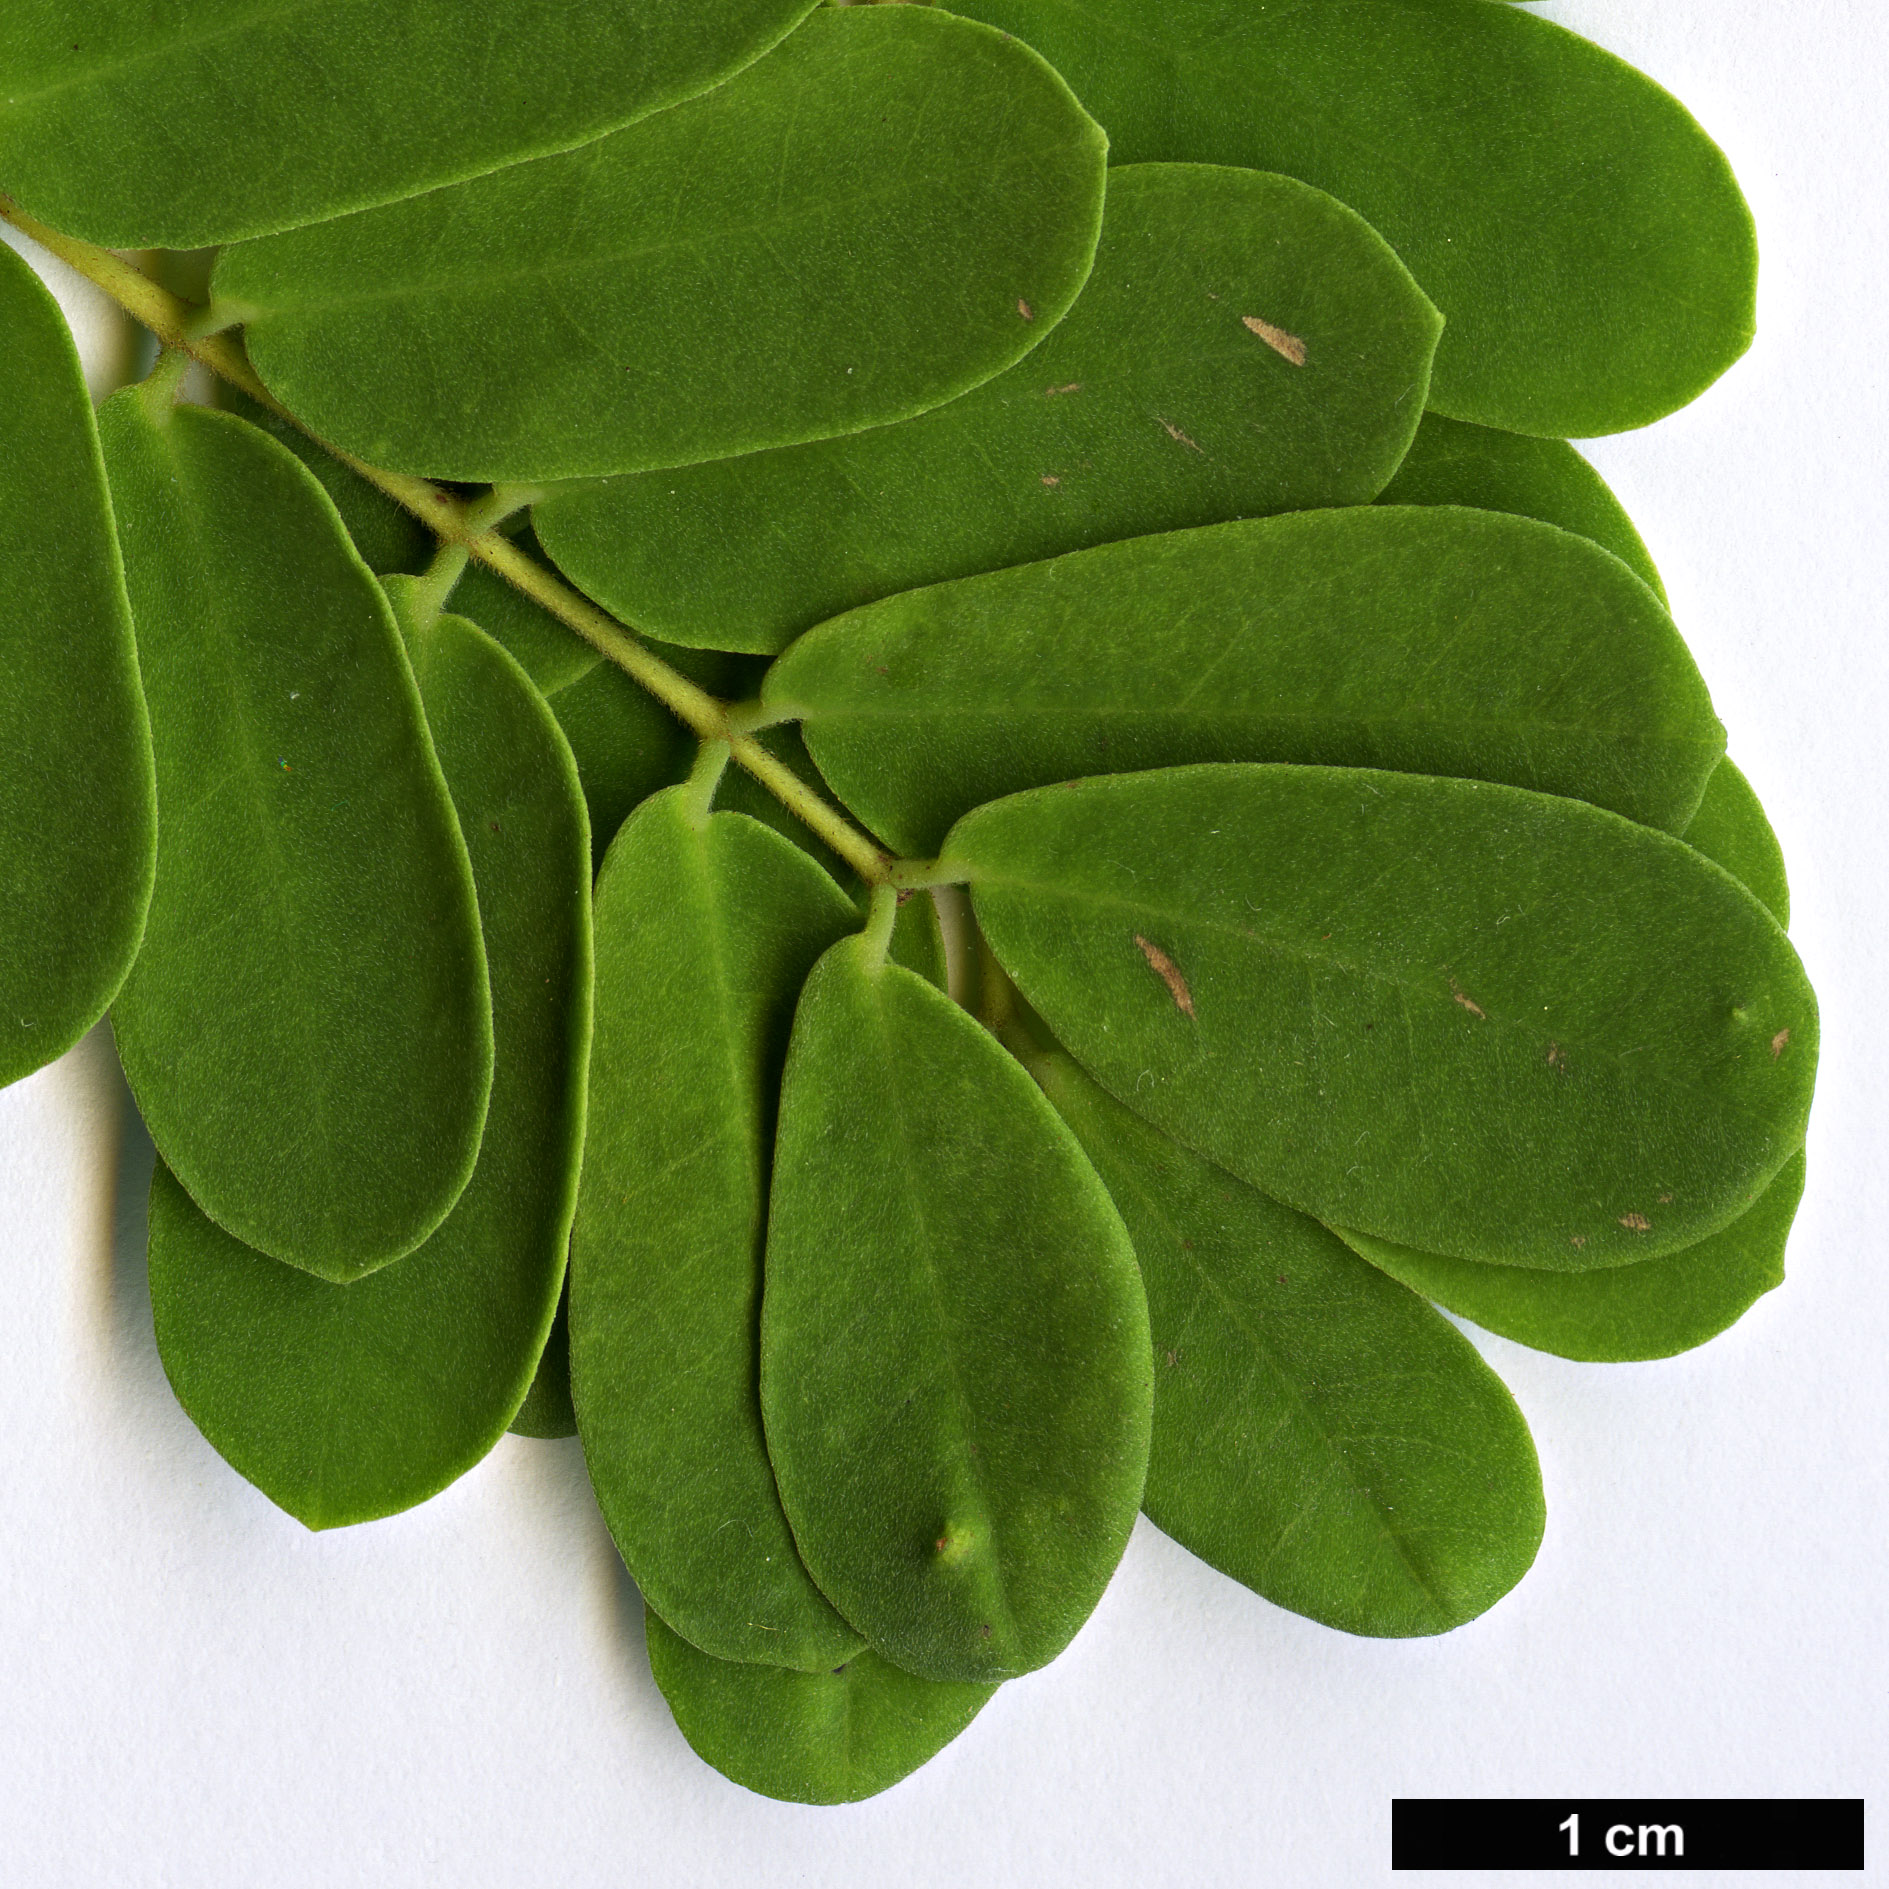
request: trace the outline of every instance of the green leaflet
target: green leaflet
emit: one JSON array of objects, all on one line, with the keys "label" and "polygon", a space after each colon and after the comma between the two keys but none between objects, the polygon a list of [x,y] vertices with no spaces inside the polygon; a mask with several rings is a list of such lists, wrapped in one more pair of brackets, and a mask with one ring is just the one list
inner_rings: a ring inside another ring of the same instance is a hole
[{"label": "green leaflet", "polygon": [[1756,249],[1751,219],[1726,160],[1677,100],[1615,57],[1542,18],[1479,0],[1191,0],[958,0],[960,10],[1017,34],[1050,59],[1108,131],[1116,163],[1202,160],[1297,175],[1354,207],[1386,237],[1447,319],[1430,386],[1430,405],[1456,418],[1552,437],[1588,437],[1645,424],[1688,402],[1746,350],[1753,332]]},{"label": "green leaflet", "polygon": [[[361,558],[376,575],[416,574],[425,569],[439,547],[434,536],[413,514],[318,444],[307,433],[230,385],[218,388],[220,404],[263,429],[298,457],[328,492]],[[498,575],[476,562],[469,562],[452,588],[447,602],[454,613],[474,621],[522,665],[533,683],[549,697],[590,673],[603,659],[587,642]],[[541,554],[528,521],[516,525],[516,539],[527,552]],[[599,841],[599,854],[611,835],[604,833]]]},{"label": "green leaflet", "polygon": [[[595,866],[600,867],[611,840],[633,809],[652,794],[689,776],[698,746],[693,735],[648,692],[556,620],[491,573],[471,564],[451,593],[457,608],[486,607],[498,626],[491,632],[524,666],[544,693],[574,753],[590,816]],[[737,695],[748,693],[747,659],[653,644],[657,654],[714,694]],[[775,821],[789,819],[769,796],[766,801]]]},{"label": "green leaflet", "polygon": [[1085,1069],[1145,1118],[1267,1193],[1330,1223],[1455,1257],[1572,1271],[1650,1259],[1719,1232],[1802,1144],[1817,1055],[1816,1003],[1786,935],[1743,887],[1681,842],[1583,803],[1480,782],[1362,770],[1277,766],[1204,766],[1090,780],[1015,796],[964,818],[947,841],[940,869],[970,879],[975,913],[1003,967]]},{"label": "green leaflet", "polygon": [[1624,562],[1666,604],[1667,598],[1660,576],[1635,526],[1599,473],[1568,441],[1538,438],[1451,420],[1428,412],[1395,476],[1379,495],[1380,504],[1467,506],[1542,520],[1592,540]]},{"label": "green leaflet", "polygon": [[440,1224],[472,1173],[486,1111],[493,1057],[486,965],[469,861],[387,604],[317,483],[288,452],[235,416],[168,405],[146,388],[116,395],[100,416],[153,726],[160,821],[157,880],[143,949],[111,1013],[125,1073],[162,1157],[200,1206],[236,1239],[342,1282],[410,1252]]},{"label": "green leaflet", "polygon": [[541,0],[296,0],[270,8],[251,0],[87,0],[9,8],[0,20],[0,179],[28,208],[64,230],[113,247],[200,248],[388,201],[588,140],[714,85],[777,42],[806,11],[810,0],[722,0],[708,9],[677,0],[620,0],[596,7]]},{"label": "green leaflet", "polygon": [[150,1244],[151,1297],[160,1355],[179,1400],[221,1455],[279,1505],[314,1529],[357,1522],[412,1507],[481,1460],[512,1421],[531,1384],[557,1306],[582,1154],[590,1015],[589,843],[569,750],[523,671],[467,621],[446,616],[409,634],[427,716],[471,855],[491,972],[495,1064],[488,1123],[476,1170],[449,1216],[413,1254],[345,1287],[272,1260],[214,1227],[160,1163],[153,1177]]},{"label": "green leaflet", "polygon": [[[437,549],[433,534],[398,503],[319,445],[297,426],[229,384],[217,386],[217,404],[269,434],[302,462],[326,491],[361,558],[375,574],[414,574],[425,568]],[[461,597],[459,613],[481,620]]]},{"label": "green leaflet", "polygon": [[1719,762],[1708,781],[1700,806],[1684,830],[1685,841],[1736,877],[1771,911],[1780,925],[1789,926],[1789,887],[1782,850],[1750,783],[1727,757]]},{"label": "green leaflet", "polygon": [[89,400],[72,339],[53,299],[19,255],[0,245],[0,756],[0,875],[0,1087],[63,1055],[98,1019],[117,992],[139,947],[151,894],[156,839],[151,744],[110,504]]},{"label": "green leaflet", "polygon": [[1055,73],[1016,41],[942,12],[891,6],[818,11],[773,53],[713,92],[581,148],[386,207],[226,250],[214,278],[218,297],[245,317],[251,358],[272,391],[315,431],[374,463],[451,479],[538,481],[674,465],[886,424],[950,399],[1012,364],[1061,318],[1089,273],[1101,212],[1105,141]]},{"label": "green leaflet", "polygon": [[575,681],[549,695],[549,704],[572,748],[589,811],[595,865],[600,871],[608,846],[631,812],[651,795],[688,774],[697,744],[687,730],[622,670],[602,660]]},{"label": "green leaflet", "polygon": [[1142,1489],[1148,1447],[1150,1352],[1145,1300],[1122,1223],[1076,1143],[1020,1066],[948,998],[856,937],[832,946],[808,980],[795,1021],[781,1103],[763,1296],[761,1393],[769,1452],[801,1555],[820,1587],[883,1657],[924,1678],[987,1683],[1041,1666],[1062,1650],[1094,1606],[1125,1547]]},{"label": "green leaflet", "polygon": [[898,426],[580,489],[538,505],[534,516],[551,555],[576,583],[629,622],[676,641],[772,652],[818,621],[883,595],[1119,538],[1239,517],[1369,501],[1392,473],[1418,420],[1440,321],[1382,238],[1345,206],[1291,179],[1212,166],[1153,165],[1112,170],[1095,270],[1070,315],[1020,364],[959,399]]},{"label": "green leaflet", "polygon": [[513,1433],[541,1440],[575,1436],[577,1427],[570,1385],[568,1306],[568,1281],[529,1388],[509,1427]]},{"label": "green leaflet", "polygon": [[1347,1232],[1341,1235],[1357,1252],[1397,1280],[1490,1331],[1542,1350],[1585,1362],[1667,1358],[1706,1342],[1736,1322],[1760,1296],[1782,1282],[1785,1244],[1803,1189],[1806,1163],[1802,1151],[1792,1157],[1742,1215],[1719,1233],[1661,1258],[1582,1274],[1554,1274],[1439,1257]]},{"label": "green leaflet", "polygon": [[[625,816],[649,794],[686,776],[694,758],[694,739],[659,703],[555,617],[485,567],[470,561],[452,588],[448,601],[454,612],[475,621],[516,659],[547,698],[575,756],[590,816],[596,867]],[[293,425],[233,388],[223,388],[224,404],[268,431],[302,461],[326,489],[363,560],[377,573],[416,573],[425,567],[437,549],[433,536],[412,515]],[[743,693],[746,680],[739,659],[659,646],[658,653],[713,692]],[[529,523],[520,524],[516,537],[526,552],[539,553]]]},{"label": "green leaflet", "polygon": [[589,1133],[572,1253],[571,1356],[575,1407],[592,1483],[626,1565],[649,1601],[698,1647],[721,1657],[821,1670],[847,1659],[860,1643],[802,1569],[769,1466],[757,1394],[757,1334],[775,1086],[800,986],[822,952],[859,922],[851,902],[803,853],[742,815],[706,812],[699,783],[646,800],[613,841],[597,890],[597,1023]]},{"label": "green leaflet", "polygon": [[[535,684],[548,698],[575,684],[605,660],[599,652],[566,625],[495,572],[471,560],[456,582],[449,596],[449,607],[484,626],[489,622],[497,626],[486,631],[520,663]],[[541,551],[527,523],[517,534],[519,546],[529,555],[541,558]]]},{"label": "green leaflet", "polygon": [[1586,799],[1650,824],[1679,828],[1691,814],[1724,745],[1703,681],[1664,609],[1637,579],[1586,540],[1530,520],[1462,509],[1349,507],[1131,540],[885,600],[811,631],[774,664],[762,688],[771,715],[802,718],[808,747],[834,791],[885,841],[912,855],[933,852],[956,816],[1007,792],[1086,774],[1218,760],[1293,761],[1468,775]]},{"label": "green leaflet", "polygon": [[699,1756],[733,1781],[765,1796],[812,1805],[855,1802],[883,1791],[922,1765],[960,1733],[995,1692],[995,1686],[919,1679],[863,1648],[833,1670],[814,1673],[720,1660],[699,1651],[645,1609],[646,1636],[652,1672],[684,1736]]},{"label": "green leaflet", "polygon": [[1543,1534],[1545,1507],[1533,1441],[1511,1395],[1465,1339],[1419,1299],[1374,1271],[1317,1222],[1276,1203],[1160,1134],[1107,1095],[1062,1054],[1029,1058],[1032,1072],[1079,1137],[1127,1222],[1147,1290],[1155,1353],[1155,1406],[1144,1510],[1159,1527],[1221,1571],[1290,1609],[1355,1634],[1409,1635],[1445,1632],[1486,1610],[1527,1572]]},{"label": "green leaflet", "polygon": [[[693,744],[665,711],[564,623],[495,573],[475,561],[467,563],[447,599],[454,613],[471,619],[518,661],[564,722],[591,799],[598,862],[621,820],[646,793],[688,772]],[[411,574],[424,570],[438,548],[432,533],[399,504],[316,443],[308,434],[231,386],[218,389],[223,405],[267,431],[301,460],[327,491],[364,562],[377,574]],[[760,673],[751,660],[655,643],[657,654],[714,693],[740,695]],[[528,555],[543,557],[529,522],[520,515],[501,526]]]}]

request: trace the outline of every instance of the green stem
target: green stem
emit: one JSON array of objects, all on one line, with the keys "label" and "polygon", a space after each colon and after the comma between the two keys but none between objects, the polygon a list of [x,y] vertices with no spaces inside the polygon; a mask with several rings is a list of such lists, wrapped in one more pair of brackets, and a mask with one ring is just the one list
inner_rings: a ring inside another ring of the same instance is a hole
[{"label": "green stem", "polygon": [[705,691],[646,648],[631,631],[591,603],[495,529],[496,522],[534,497],[528,486],[498,486],[482,498],[466,501],[425,480],[376,468],[315,435],[268,392],[237,341],[226,333],[193,333],[204,308],[173,294],[113,252],[49,228],[0,192],[0,216],[91,281],[156,336],[162,348],[187,355],[305,433],[332,456],[420,519],[448,548],[457,547],[518,589],[627,673],[705,741],[726,741],[734,760],[874,887],[887,884],[897,862],[729,718],[729,705]]},{"label": "green stem", "polygon": [[429,626],[444,609],[447,599],[463,573],[469,560],[465,547],[443,543],[426,570],[414,580],[415,608]]},{"label": "green stem", "polygon": [[900,900],[897,891],[889,885],[882,883],[874,888],[866,925],[860,936],[859,947],[868,970],[876,975],[886,962]]},{"label": "green stem", "polygon": [[729,744],[725,741],[703,741],[686,785],[686,796],[690,825],[699,830],[707,826],[715,795],[730,759]]}]

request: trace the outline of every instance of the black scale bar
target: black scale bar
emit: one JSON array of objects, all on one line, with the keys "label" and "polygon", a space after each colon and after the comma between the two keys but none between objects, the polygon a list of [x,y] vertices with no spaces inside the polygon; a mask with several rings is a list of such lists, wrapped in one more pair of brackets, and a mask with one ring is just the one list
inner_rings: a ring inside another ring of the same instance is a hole
[{"label": "black scale bar", "polygon": [[1864,1801],[1860,1799],[1540,1800],[1398,1799],[1392,1805],[1392,1869],[1579,1869],[1862,1870],[1864,1866]]}]

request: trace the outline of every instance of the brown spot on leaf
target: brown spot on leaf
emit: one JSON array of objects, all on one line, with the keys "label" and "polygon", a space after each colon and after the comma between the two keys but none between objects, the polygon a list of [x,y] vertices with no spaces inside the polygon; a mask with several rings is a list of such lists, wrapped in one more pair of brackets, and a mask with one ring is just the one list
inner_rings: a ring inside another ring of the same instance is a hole
[{"label": "brown spot on leaf", "polygon": [[1565,1070],[1567,1061],[1565,1052],[1559,1044],[1551,1042],[1547,1052],[1547,1062],[1550,1067]]},{"label": "brown spot on leaf", "polygon": [[1139,934],[1134,934],[1134,941],[1142,951],[1149,964],[1165,983],[1179,1010],[1191,1020],[1195,1017],[1195,1006],[1185,979],[1173,960],[1159,947]]},{"label": "brown spot on leaf", "polygon": [[1287,1285],[1288,1281],[1287,1275],[1280,1274],[1276,1276],[1276,1283],[1281,1286]]},{"label": "brown spot on leaf", "polygon": [[1480,1020],[1486,1020],[1486,1014],[1461,988],[1454,979],[1450,979],[1450,987],[1454,1001]]},{"label": "brown spot on leaf", "polygon": [[1780,1031],[1772,1038],[1770,1048],[1774,1060],[1778,1058],[1790,1040],[1791,1031],[1787,1028]]},{"label": "brown spot on leaf", "polygon": [[1674,1199],[1674,1195],[1670,1193],[1665,1193],[1658,1196],[1657,1204],[1671,1204]]},{"label": "brown spot on leaf", "polygon": [[1619,1217],[1619,1224],[1627,1229],[1639,1232],[1650,1231],[1651,1223],[1646,1217],[1637,1213],[1630,1213]]},{"label": "brown spot on leaf", "polygon": [[1246,316],[1241,319],[1244,326],[1294,366],[1302,367],[1306,360],[1306,347],[1303,339],[1273,325],[1256,316]]},{"label": "brown spot on leaf", "polygon": [[1577,1250],[1583,1249],[1587,1242],[1585,1236],[1571,1236],[1570,1244]]},{"label": "brown spot on leaf", "polygon": [[1030,304],[1025,300],[1019,298],[1016,305],[1018,314],[1027,322],[1034,320],[1034,312]]},{"label": "brown spot on leaf", "polygon": [[1060,485],[1060,478],[1053,475],[1042,475],[1041,482],[1047,487],[1054,488]]},{"label": "brown spot on leaf", "polygon": [[1062,386],[1046,388],[1045,393],[1046,397],[1052,397],[1081,391],[1082,383],[1070,383]]},{"label": "brown spot on leaf", "polygon": [[1199,453],[1204,451],[1195,441],[1179,428],[1160,416],[1155,416],[1160,424],[1172,439]]}]

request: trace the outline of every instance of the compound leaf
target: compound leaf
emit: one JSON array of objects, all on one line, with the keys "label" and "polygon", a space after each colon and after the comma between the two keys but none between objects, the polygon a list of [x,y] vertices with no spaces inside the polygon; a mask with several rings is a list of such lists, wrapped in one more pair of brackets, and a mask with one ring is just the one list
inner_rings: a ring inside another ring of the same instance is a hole
[{"label": "compound leaf", "polygon": [[92,412],[76,351],[55,301],[18,254],[0,244],[0,756],[0,851],[6,886],[0,897],[0,1087],[17,1080],[62,1055],[93,1025],[116,995],[138,949],[151,896],[156,840],[151,742],[113,520]]},{"label": "compound leaf", "polygon": [[712,86],[774,45],[806,12],[811,0],[722,0],[708,9],[679,0],[620,0],[598,7],[556,0],[335,0],[260,7],[255,0],[199,0],[153,7],[148,0],[84,0],[84,4],[9,7],[0,26],[0,174],[20,201],[63,230],[114,247],[197,248],[334,216],[581,143]]},{"label": "compound leaf", "polygon": [[268,1258],[215,1227],[161,1164],[154,1173],[149,1260],[158,1349],[179,1400],[221,1455],[279,1505],[314,1529],[359,1522],[421,1503],[481,1459],[513,1420],[532,1381],[558,1303],[582,1151],[590,1012],[589,841],[573,763],[552,719],[521,669],[467,621],[448,616],[409,631],[426,713],[471,855],[490,966],[495,1059],[488,1123],[474,1174],[447,1219],[409,1256],[345,1287]]},{"label": "compound leaf", "polygon": [[821,1588],[882,1656],[925,1678],[988,1683],[1041,1665],[1061,1650],[1093,1608],[1125,1547],[1146,1472],[1150,1391],[1148,1316],[1131,1249],[1116,1212],[1071,1135],[1018,1064],[946,996],[854,937],[829,949],[806,985],[795,1022],[782,1093],[762,1315],[762,1401],[769,1450],[801,1555]]},{"label": "compound leaf", "polygon": [[1359,1253],[1396,1280],[1486,1329],[1538,1349],[1586,1362],[1667,1358],[1706,1342],[1736,1322],[1760,1296],[1782,1282],[1785,1244],[1805,1182],[1805,1158],[1801,1151],[1792,1157],[1742,1215],[1719,1233],[1658,1259],[1579,1274],[1557,1274],[1439,1257],[1347,1232],[1341,1236]]},{"label": "compound leaf", "polygon": [[385,207],[225,250],[215,277],[216,295],[246,317],[249,352],[269,389],[316,432],[374,463],[438,477],[535,481],[646,469],[791,443],[899,420],[962,393],[1018,360],[1064,314],[1089,272],[1101,214],[1105,141],[1056,74],[1018,42],[940,11],[888,6],[819,10],[774,52],[712,92],[578,149]]},{"label": "compound leaf", "polygon": [[1751,784],[1728,758],[1721,759],[1707,782],[1699,807],[1684,830],[1685,841],[1736,877],[1771,911],[1780,925],[1789,926],[1789,889],[1783,852]]},{"label": "compound leaf", "polygon": [[646,1609],[647,1643],[652,1672],[684,1736],[699,1756],[733,1781],[763,1795],[792,1802],[820,1804],[852,1803],[884,1791],[922,1765],[965,1729],[996,1689],[994,1685],[925,1680],[906,1673],[864,1648],[830,1671],[802,1672],[717,1659],[698,1650]]},{"label": "compound leaf", "polygon": [[1115,162],[1190,161],[1243,165],[1300,177],[1354,207],[1385,236],[1447,319],[1430,383],[1430,405],[1457,419],[1555,437],[1589,437],[1649,423],[1689,401],[1743,353],[1753,335],[1756,247],[1751,218],[1724,156],[1674,98],[1616,57],[1545,19],[1481,0],[1208,0],[959,0],[960,10],[1017,34],[1050,59],[1108,131]]},{"label": "compound leaf", "polygon": [[1094,271],[1071,313],[1024,361],[959,399],[895,427],[578,489],[536,507],[537,526],[553,558],[587,592],[652,634],[685,642],[772,652],[818,621],[883,595],[1114,539],[1215,521],[1370,500],[1394,469],[1417,421],[1440,322],[1396,257],[1363,220],[1321,192],[1286,178],[1211,166],[1161,165],[1112,170]]},{"label": "compound leaf", "polygon": [[1464,509],[1349,507],[1136,539],[889,598],[810,631],[772,666],[762,692],[772,715],[799,717],[813,758],[840,797],[889,844],[918,855],[934,851],[954,818],[994,796],[1083,774],[1222,760],[1289,761],[1468,775],[1587,799],[1647,823],[1679,828],[1692,813],[1724,743],[1704,683],[1665,610],[1639,580],[1584,539],[1528,519]]},{"label": "compound leaf", "polygon": [[240,1241],[331,1279],[346,1281],[411,1251],[443,1221],[473,1171],[487,1106],[493,1059],[487,972],[470,865],[386,599],[348,541],[330,500],[293,455],[234,415],[167,405],[148,389],[118,394],[100,415],[154,737],[160,827],[156,886],[143,948],[111,1013],[126,1075],[163,1160],[210,1218]]},{"label": "compound leaf", "polygon": [[1506,1389],[1465,1339],[1418,1298],[1375,1271],[1317,1222],[1273,1201],[1149,1127],[1059,1054],[1030,1058],[1030,1068],[1082,1142],[1127,1222],[1147,1290],[1155,1351],[1154,1421],[1144,1510],[1159,1527],[1214,1566],[1283,1606],[1354,1634],[1409,1635],[1445,1632],[1487,1609],[1528,1571],[1546,1518],[1538,1462],[1525,1422]]},{"label": "compound leaf", "polygon": [[1654,1258],[1723,1229],[1803,1142],[1817,1053],[1816,1002],[1786,935],[1742,886],[1680,841],[1583,803],[1494,784],[1345,768],[1203,766],[1083,781],[1015,796],[968,815],[947,840],[942,869],[970,878],[975,913],[1000,961],[1059,1039],[1119,1101],[1259,1189],[1331,1224],[1456,1257],[1572,1271]]},{"label": "compound leaf", "polygon": [[649,1601],[694,1644],[719,1657],[822,1670],[847,1659],[860,1643],[803,1570],[775,1487],[759,1411],[757,1334],[776,1083],[799,990],[820,953],[859,922],[854,906],[804,853],[741,814],[705,812],[694,786],[662,791],[631,815],[608,852],[597,895],[598,1007],[590,1131],[573,1245],[571,1326],[573,1395],[592,1485],[625,1562]]},{"label": "compound leaf", "polygon": [[1427,413],[1394,477],[1378,496],[1384,505],[1448,505],[1511,513],[1549,523],[1592,540],[1621,560],[1666,603],[1665,589],[1646,546],[1619,501],[1593,466],[1568,442],[1500,431]]}]

